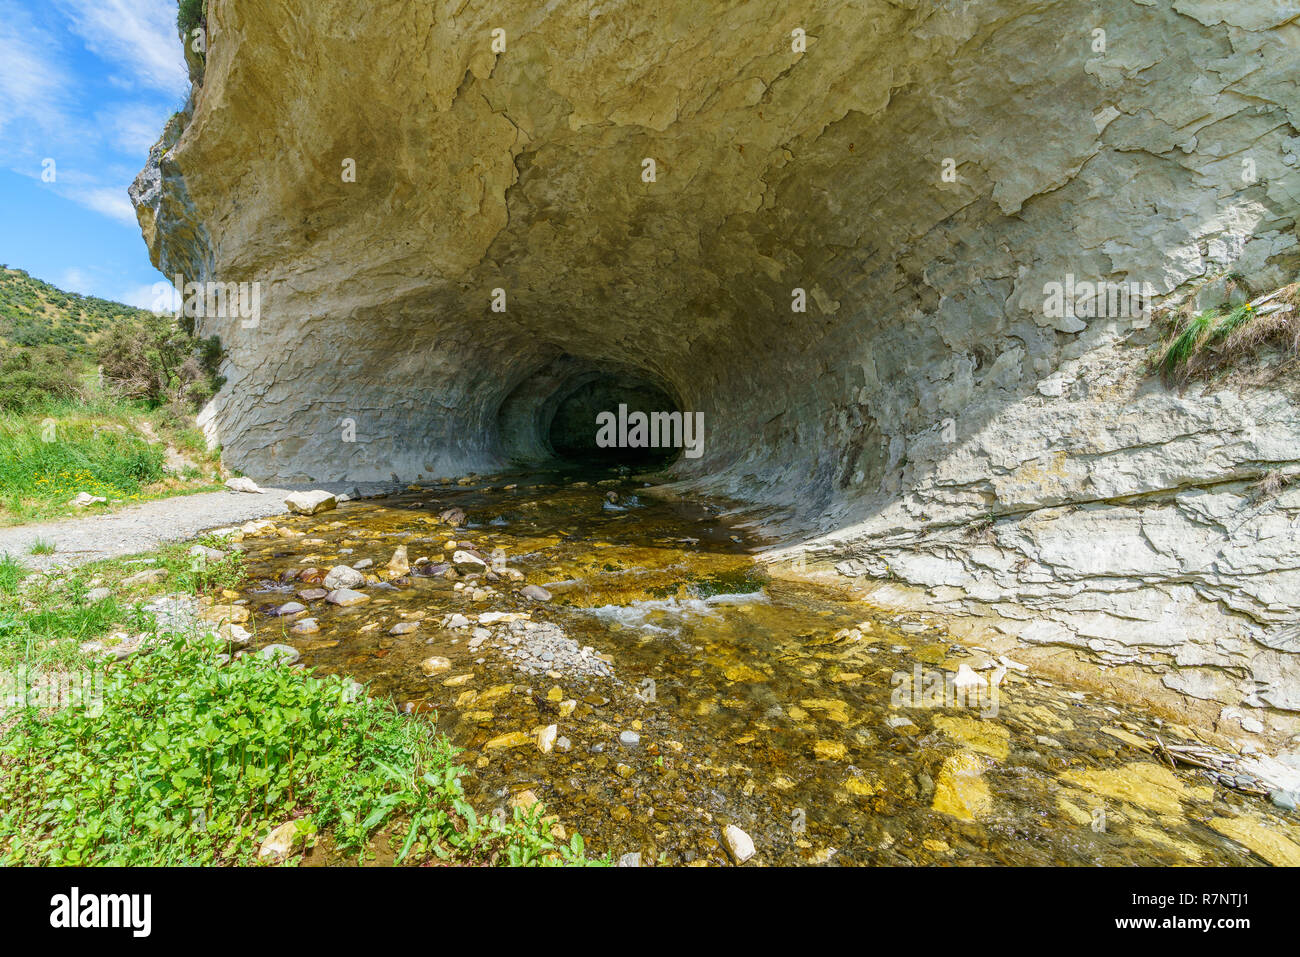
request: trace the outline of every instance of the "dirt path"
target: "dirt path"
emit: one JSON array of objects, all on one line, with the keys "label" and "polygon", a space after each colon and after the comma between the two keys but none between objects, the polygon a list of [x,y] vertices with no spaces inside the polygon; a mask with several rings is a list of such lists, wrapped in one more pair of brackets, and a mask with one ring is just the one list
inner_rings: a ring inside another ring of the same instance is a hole
[{"label": "dirt path", "polygon": [[[166,543],[191,539],[208,530],[285,513],[284,497],[292,491],[319,487],[337,493],[350,492],[359,487],[355,484],[321,483],[308,486],[266,487],[261,494],[221,491],[179,496],[141,503],[114,512],[94,514],[52,522],[0,529],[0,554],[8,553],[21,558],[25,565],[40,569],[79,565],[90,561],[144,552]],[[56,549],[53,555],[35,556],[28,553],[37,538],[53,543]],[[360,491],[365,495],[390,490],[387,485],[360,485]]]}]

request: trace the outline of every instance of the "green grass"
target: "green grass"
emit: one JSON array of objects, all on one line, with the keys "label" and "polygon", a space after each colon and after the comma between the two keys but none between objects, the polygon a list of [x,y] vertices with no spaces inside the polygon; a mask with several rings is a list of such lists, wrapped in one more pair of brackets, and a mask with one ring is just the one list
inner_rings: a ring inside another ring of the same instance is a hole
[{"label": "green grass", "polygon": [[[133,635],[154,629],[155,622],[144,606],[147,599],[160,594],[205,595],[238,585],[243,579],[243,554],[222,538],[207,535],[197,542],[228,553],[219,561],[199,561],[187,553],[194,543],[175,543],[139,556],[105,560],[59,571],[57,575],[33,575],[20,585],[28,571],[19,559],[8,555],[0,556],[0,670],[22,667],[59,670],[82,667],[90,660],[81,650],[81,644],[121,630]],[[126,586],[122,580],[147,568],[164,568],[168,574],[158,583]],[[91,602],[88,597],[92,587],[108,587],[110,597]]]},{"label": "green grass", "polygon": [[[81,492],[124,503],[219,487],[220,460],[194,426],[193,412],[222,385],[216,370],[222,351],[216,338],[198,340],[172,319],[118,303],[66,293],[23,272],[0,266],[0,524],[15,524],[75,514],[68,501]],[[162,466],[169,443],[189,459],[174,475],[165,475]]]},{"label": "green grass", "polygon": [[1218,310],[1207,310],[1192,318],[1167,347],[1160,363],[1161,373],[1168,379],[1176,376],[1180,368],[1184,367],[1201,348],[1213,327]]},{"label": "green grass", "polygon": [[20,560],[4,552],[0,557],[0,597],[8,597],[16,594],[20,583],[30,571]]},{"label": "green grass", "polygon": [[188,865],[253,862],[261,840],[277,825],[296,818],[298,833],[308,840],[324,830],[342,854],[364,856],[368,841],[381,832],[402,862],[534,864],[587,863],[580,837],[560,846],[550,838],[539,804],[507,821],[479,816],[465,800],[455,748],[422,717],[400,715],[391,705],[351,692],[337,676],[321,678],[250,656],[222,664],[216,639],[171,637],[148,654],[134,656],[108,670],[103,680],[102,704],[45,711],[27,707],[0,735],[0,864]]},{"label": "green grass", "polygon": [[1256,316],[1254,307],[1247,303],[1234,306],[1222,306],[1207,310],[1193,317],[1174,337],[1167,347],[1160,361],[1160,371],[1167,381],[1185,377],[1194,361],[1202,358],[1208,350],[1221,346],[1235,334],[1246,327]]},{"label": "green grass", "polygon": [[68,502],[81,492],[127,502],[141,498],[147,485],[163,480],[163,449],[122,425],[98,423],[83,416],[58,418],[48,413],[40,417],[33,415],[8,415],[0,417],[0,508],[8,519],[27,519],[65,510]]},{"label": "green grass", "polygon": [[56,547],[54,543],[39,537],[34,540],[29,549],[29,554],[36,556],[42,556],[54,554]]},{"label": "green grass", "polygon": [[1300,307],[1300,286],[1293,285],[1279,289],[1262,300],[1258,310],[1251,303],[1223,304],[1190,316],[1185,312],[1172,318],[1167,340],[1153,363],[1166,383],[1184,384],[1194,378],[1207,378],[1236,371],[1249,371],[1279,354],[1283,363],[1293,363],[1300,351],[1300,336],[1293,318]]},{"label": "green grass", "polygon": [[[22,413],[0,413],[0,524],[11,525],[89,513],[141,501],[220,488],[219,453],[208,451],[204,438],[188,419],[176,419],[168,408],[147,408],[147,404],[101,396],[78,402],[51,402]],[[170,444],[196,464],[181,475],[167,475],[163,468],[166,444]],[[76,508],[69,503],[82,491],[110,500],[87,508]],[[140,430],[146,429],[159,441],[151,442]]]},{"label": "green grass", "polygon": [[154,624],[141,606],[122,604],[115,596],[92,602],[87,599],[88,588],[83,577],[75,573],[49,578],[41,575],[33,576],[21,587],[17,584],[25,571],[19,562],[7,555],[0,559],[0,672],[22,668],[36,668],[46,671],[58,671],[83,665],[87,659],[80,649],[81,643],[103,636],[116,629],[134,625],[137,632]]},{"label": "green grass", "polygon": [[[168,571],[166,578],[156,584],[136,587],[133,594],[145,596],[163,593],[201,595],[240,585],[244,577],[243,565],[244,555],[224,537],[208,534],[191,541],[165,545],[152,551],[132,556],[84,564],[75,574],[82,576],[92,576],[111,588],[120,588],[121,580],[147,568],[161,567]],[[196,543],[228,553],[220,561],[203,561],[187,553]]]}]

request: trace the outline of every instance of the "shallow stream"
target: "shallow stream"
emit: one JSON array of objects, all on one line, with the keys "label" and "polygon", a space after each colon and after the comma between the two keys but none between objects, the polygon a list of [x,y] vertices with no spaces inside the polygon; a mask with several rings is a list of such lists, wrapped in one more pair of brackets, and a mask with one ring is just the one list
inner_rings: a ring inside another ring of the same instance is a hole
[{"label": "shallow stream", "polygon": [[[490,810],[540,799],[564,835],[580,832],[595,853],[640,854],[641,863],[725,863],[724,827],[733,823],[753,839],[756,864],[1249,864],[1294,862],[1300,853],[1300,820],[1266,802],[1218,787],[1205,772],[1171,768],[1133,746],[1134,738],[1195,743],[1193,731],[1045,679],[956,642],[927,620],[892,615],[808,585],[769,580],[750,554],[756,544],[718,518],[718,508],[669,504],[647,497],[635,481],[606,473],[582,480],[560,476],[497,476],[465,485],[433,485],[307,517],[289,517],[244,539],[250,580],[241,595],[253,609],[258,643],[291,643],[309,666],[355,677],[410,711],[428,714],[466,752],[466,787],[475,805]],[[320,579],[332,566],[367,564],[364,603],[342,608],[324,601]],[[385,568],[399,546],[406,546],[411,572]],[[273,610],[288,600],[307,605],[306,613],[276,618]],[[518,593],[525,584],[543,586],[553,597],[539,602]],[[969,691],[952,686],[957,672],[979,677]],[[290,630],[308,616],[320,630],[307,634]]]}]

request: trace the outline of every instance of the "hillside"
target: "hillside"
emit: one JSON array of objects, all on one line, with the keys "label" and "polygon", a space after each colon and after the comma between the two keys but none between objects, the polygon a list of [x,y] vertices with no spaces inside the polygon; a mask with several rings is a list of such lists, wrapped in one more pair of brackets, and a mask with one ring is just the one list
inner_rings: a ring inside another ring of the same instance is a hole
[{"label": "hillside", "polygon": [[19,269],[0,266],[0,340],[13,345],[30,346],[56,345],[78,356],[89,358],[94,353],[93,340],[116,322],[138,320],[149,315],[147,311],[101,298],[66,292]]}]

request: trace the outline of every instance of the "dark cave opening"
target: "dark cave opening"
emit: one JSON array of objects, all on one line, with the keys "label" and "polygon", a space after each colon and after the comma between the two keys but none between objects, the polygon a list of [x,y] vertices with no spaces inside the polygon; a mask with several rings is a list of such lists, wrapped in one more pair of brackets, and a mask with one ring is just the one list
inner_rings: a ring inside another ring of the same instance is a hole
[{"label": "dark cave opening", "polygon": [[569,462],[605,466],[627,465],[631,467],[646,468],[666,466],[679,456],[695,436],[674,399],[652,383],[612,374],[602,374],[583,382],[559,400],[546,432],[547,439],[556,456]]}]

